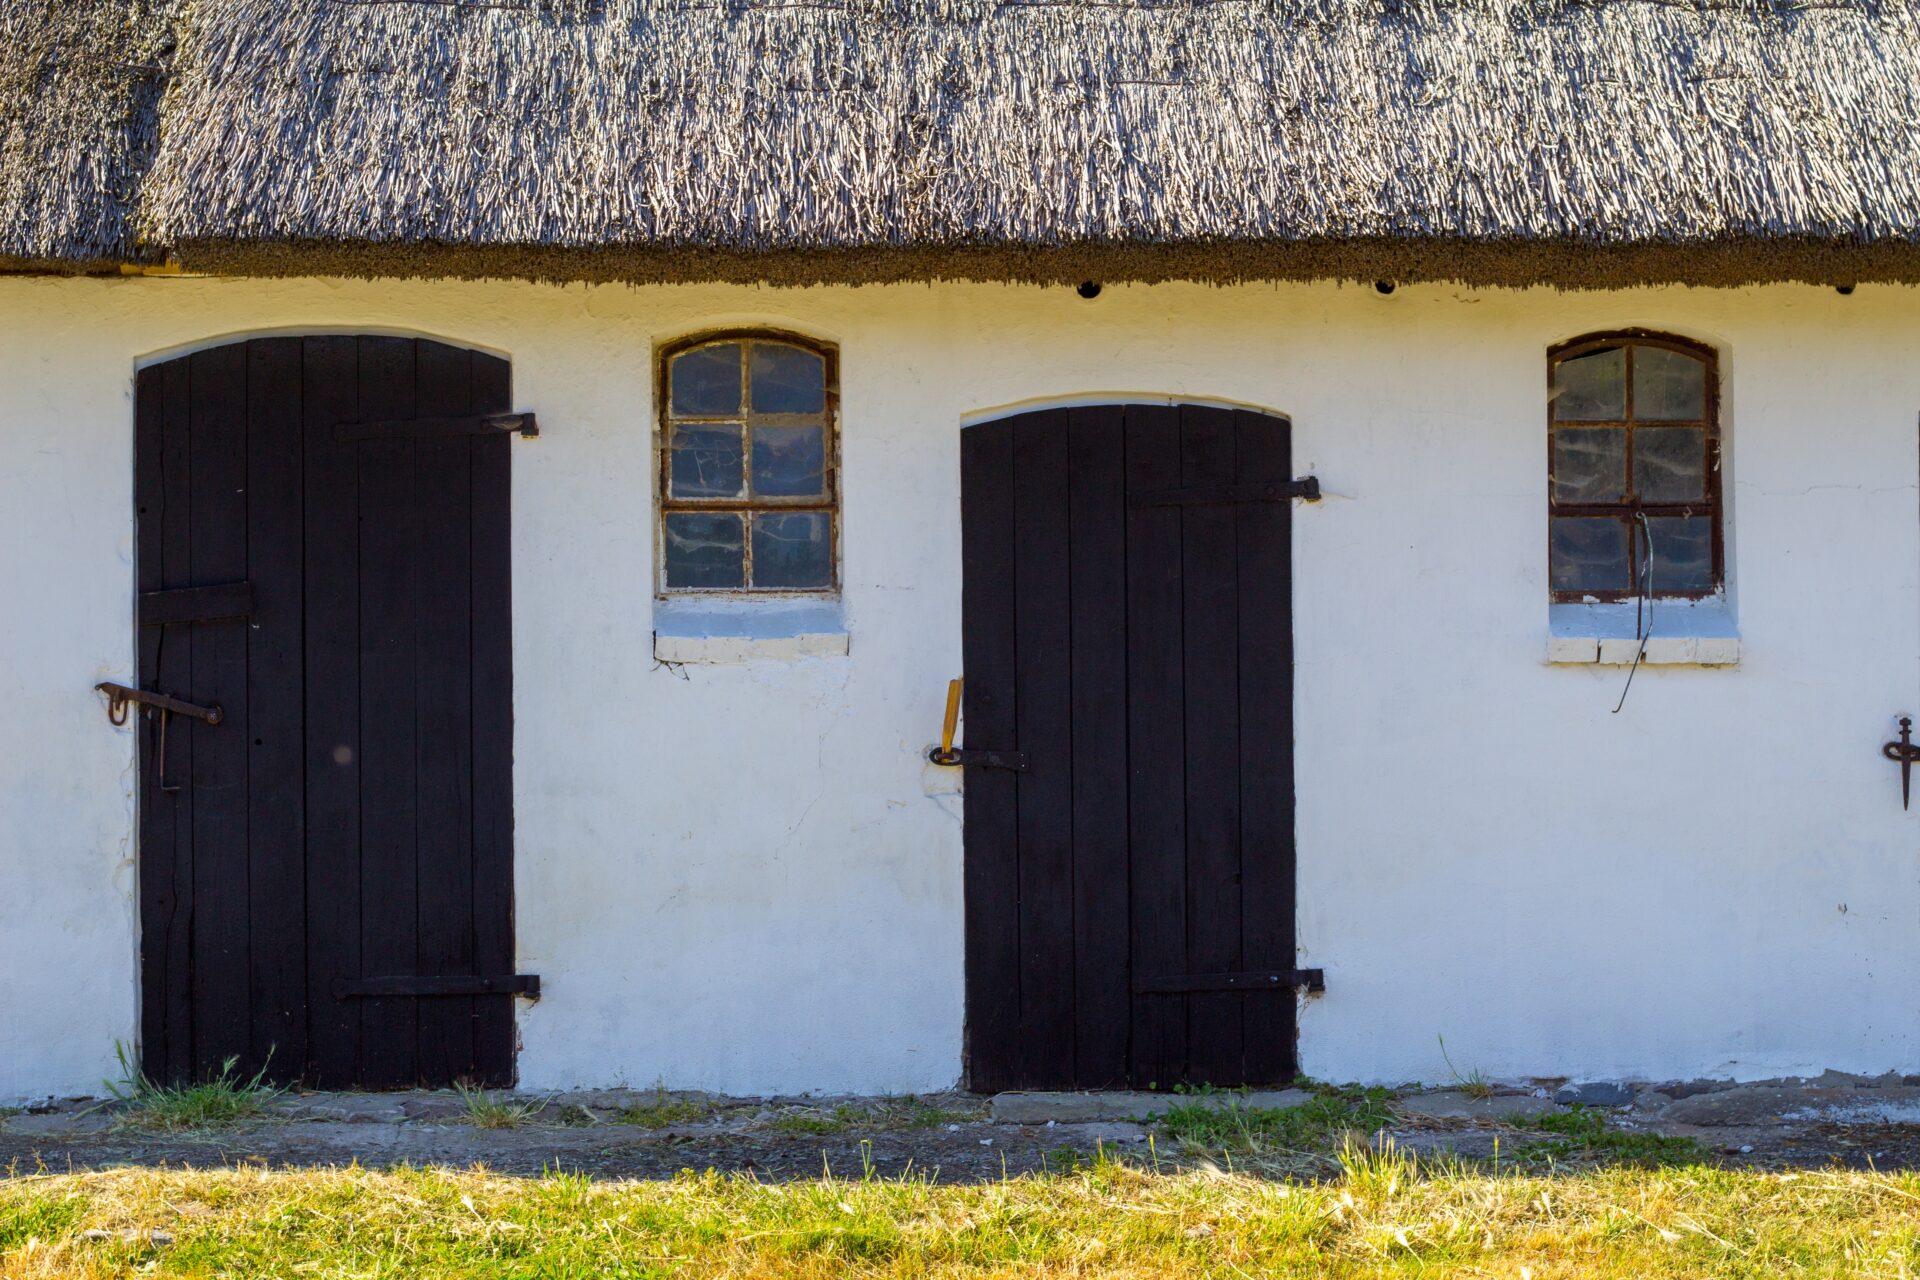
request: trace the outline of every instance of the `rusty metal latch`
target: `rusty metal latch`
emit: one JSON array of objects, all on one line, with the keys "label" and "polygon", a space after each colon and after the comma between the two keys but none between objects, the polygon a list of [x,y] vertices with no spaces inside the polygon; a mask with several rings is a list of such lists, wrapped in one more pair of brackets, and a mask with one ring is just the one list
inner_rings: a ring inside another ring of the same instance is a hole
[{"label": "rusty metal latch", "polygon": [[1903,810],[1910,807],[1911,777],[1913,765],[1920,760],[1920,747],[1912,743],[1912,717],[1901,716],[1898,721],[1900,728],[1898,741],[1890,741],[1882,745],[1882,753],[1888,759],[1899,763],[1901,771]]},{"label": "rusty metal latch", "polygon": [[172,715],[181,714],[200,720],[211,726],[219,725],[224,720],[224,712],[219,705],[203,707],[161,694],[142,690],[112,682],[100,682],[94,687],[108,696],[107,713],[112,724],[123,727],[128,721],[130,706],[138,705],[142,712],[155,716],[158,722],[157,769],[157,785],[162,792],[173,793],[179,791],[179,786],[169,787],[165,784],[167,727]]},{"label": "rusty metal latch", "polygon": [[949,683],[947,702],[941,745],[930,750],[927,759],[939,766],[999,768],[1017,771],[1027,771],[1029,758],[1022,752],[987,750],[972,750],[954,747],[953,740],[956,732],[964,680],[958,677]]}]

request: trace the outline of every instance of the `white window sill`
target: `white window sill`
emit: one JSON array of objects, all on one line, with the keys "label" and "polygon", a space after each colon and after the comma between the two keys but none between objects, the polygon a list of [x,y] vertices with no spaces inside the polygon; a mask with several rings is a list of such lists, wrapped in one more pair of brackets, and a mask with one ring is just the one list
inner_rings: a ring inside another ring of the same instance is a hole
[{"label": "white window sill", "polygon": [[662,662],[701,664],[739,664],[760,661],[793,661],[807,658],[847,656],[849,639],[839,599],[739,598],[674,597],[654,602],[654,658]]},{"label": "white window sill", "polygon": [[1741,637],[1723,597],[1699,601],[1660,601],[1637,614],[1633,602],[1550,605],[1545,661],[1554,664],[1631,665],[1642,650],[1636,627],[1651,617],[1651,633],[1639,661],[1644,665],[1735,666],[1741,660]]}]

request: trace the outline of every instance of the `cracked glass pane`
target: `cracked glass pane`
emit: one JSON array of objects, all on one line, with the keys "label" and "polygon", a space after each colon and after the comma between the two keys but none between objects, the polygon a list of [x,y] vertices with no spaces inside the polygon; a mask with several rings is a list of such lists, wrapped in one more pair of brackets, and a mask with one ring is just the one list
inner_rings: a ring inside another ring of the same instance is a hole
[{"label": "cracked glass pane", "polygon": [[1627,524],[1619,519],[1596,517],[1555,517],[1550,522],[1550,575],[1553,589],[1560,591],[1620,591],[1630,588]]},{"label": "cracked glass pane", "polygon": [[1634,351],[1634,415],[1636,420],[1703,420],[1705,412],[1704,391],[1704,363],[1692,356],[1664,348],[1641,346]]},{"label": "cracked glass pane", "polygon": [[750,378],[752,406],[755,413],[821,413],[825,406],[825,363],[819,355],[797,347],[755,342],[750,356]]},{"label": "cracked glass pane", "polygon": [[664,562],[666,586],[684,588],[739,588],[745,585],[743,519],[739,513],[673,512],[664,517]]},{"label": "cracked glass pane", "polygon": [[1554,433],[1553,497],[1558,503],[1609,503],[1622,501],[1625,496],[1626,428],[1596,428],[1559,429]]},{"label": "cracked glass pane", "polygon": [[825,492],[825,463],[824,426],[756,426],[753,433],[752,454],[752,484],[755,495],[778,497],[820,496]]},{"label": "cracked glass pane", "polygon": [[1607,347],[1560,360],[1554,366],[1553,395],[1553,417],[1560,421],[1617,421],[1625,418],[1625,353],[1621,347]]},{"label": "cracked glass pane", "polygon": [[724,416],[739,413],[741,406],[741,349],[739,343],[722,343],[694,349],[673,357],[670,369],[672,414],[688,416]]},{"label": "cracked glass pane", "polygon": [[763,588],[804,589],[830,586],[832,579],[832,545],[830,520],[826,512],[764,512],[753,517],[754,586]]},{"label": "cracked glass pane", "polygon": [[743,454],[742,429],[739,424],[699,425],[679,424],[673,427],[670,469],[670,493],[676,498],[729,497],[741,494],[743,486]]},{"label": "cracked glass pane", "polygon": [[1635,489],[1640,500],[1648,502],[1684,502],[1704,498],[1706,485],[1705,452],[1705,434],[1703,429],[1690,427],[1636,428],[1634,435],[1634,465]]}]

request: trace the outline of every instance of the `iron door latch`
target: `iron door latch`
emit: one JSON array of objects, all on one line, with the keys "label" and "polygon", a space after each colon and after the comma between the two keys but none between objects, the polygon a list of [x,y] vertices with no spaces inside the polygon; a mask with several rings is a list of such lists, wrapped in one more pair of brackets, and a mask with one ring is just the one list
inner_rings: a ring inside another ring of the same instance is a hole
[{"label": "iron door latch", "polygon": [[169,787],[165,783],[168,725],[173,714],[185,715],[213,726],[221,724],[224,718],[223,709],[217,704],[206,708],[161,694],[110,682],[100,682],[94,687],[108,696],[107,713],[112,724],[122,727],[127,723],[130,707],[138,706],[143,713],[152,715],[158,719],[157,770],[157,784],[160,791],[167,793],[178,792],[179,786]]},{"label": "iron door latch", "polygon": [[953,747],[964,680],[957,678],[950,682],[941,744],[928,752],[928,761],[939,766],[994,768],[1025,772],[1030,766],[1025,752],[959,748]]}]

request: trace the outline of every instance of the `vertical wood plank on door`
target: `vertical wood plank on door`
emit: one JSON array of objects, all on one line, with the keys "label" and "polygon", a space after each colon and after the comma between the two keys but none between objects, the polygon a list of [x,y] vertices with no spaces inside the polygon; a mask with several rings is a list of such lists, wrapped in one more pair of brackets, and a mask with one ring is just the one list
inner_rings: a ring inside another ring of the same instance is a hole
[{"label": "vertical wood plank on door", "polygon": [[[1186,841],[1187,973],[1202,974],[1240,971],[1241,891],[1239,789],[1239,670],[1236,526],[1239,504],[1218,503],[1183,507],[1182,558],[1186,776]],[[1236,993],[1196,993],[1188,999],[1188,1073],[1192,1082],[1232,1084],[1242,1079],[1243,996]],[[1236,480],[1236,445],[1233,412],[1210,406],[1182,407],[1182,486],[1226,485]]]},{"label": "vertical wood plank on door", "polygon": [[[1019,843],[1016,774],[1003,769],[965,770],[964,879],[967,1075],[969,1087],[978,1092],[998,1091],[1014,1084],[1020,1019]],[[964,428],[961,433],[963,602],[964,742],[974,748],[1015,749],[1016,716],[1014,602],[1013,423],[1002,421]]]},{"label": "vertical wood plank on door", "polygon": [[[420,597],[418,550],[422,540],[415,439],[402,437],[361,441],[358,446],[360,513],[359,635],[361,775],[361,884],[360,917],[362,965],[367,976],[404,976],[416,973],[419,912],[418,856],[417,727]],[[375,1088],[412,1086],[418,1077],[416,996],[364,998],[361,1014],[361,1071],[363,1084]],[[409,339],[372,337],[360,341],[360,410],[370,420],[410,419],[415,413],[415,347]]]},{"label": "vertical wood plank on door", "polygon": [[[161,768],[156,754],[144,780],[146,802],[170,821],[173,833],[172,910],[166,922],[165,953],[168,974],[164,1079],[183,1080],[192,1076],[194,1063],[193,929],[195,914],[194,883],[194,791],[186,784],[191,776],[193,737],[185,731],[166,734],[164,772],[177,791],[163,792],[159,786]],[[189,361],[177,360],[164,367],[162,387],[162,550],[161,589],[191,586],[191,489],[192,431]],[[157,687],[178,691],[191,688],[194,628],[190,626],[167,626],[159,648]],[[159,742],[157,717],[147,717],[143,731],[157,754]]]},{"label": "vertical wood plank on door", "polygon": [[[1291,617],[1291,503],[1247,503],[1236,507],[1239,616],[1239,800],[1241,815],[1241,937],[1244,965],[1251,970],[1289,970],[1295,967],[1296,867],[1294,821],[1293,647]],[[1296,1073],[1296,996],[1291,989],[1244,997],[1245,1079],[1250,1083],[1286,1082]],[[1292,479],[1289,422],[1242,410],[1235,414],[1239,482]]]},{"label": "vertical wood plank on door", "polygon": [[1081,1088],[1117,1087],[1127,1080],[1131,1008],[1128,928],[1127,738],[1125,425],[1123,409],[1114,405],[1068,410],[1071,642],[1071,799],[1075,1048],[1074,1084]]},{"label": "vertical wood plank on door", "polygon": [[[473,724],[471,436],[438,436],[417,440],[417,497],[421,519],[421,542],[415,554],[425,570],[419,584],[416,771],[418,778],[417,840],[419,863],[418,973],[425,975],[475,974],[472,802]],[[449,996],[419,1001],[419,1073],[426,1080],[447,1081],[474,1078],[473,997]],[[448,416],[471,413],[472,355],[464,350],[424,340],[418,343],[416,403]]]},{"label": "vertical wood plank on door", "polygon": [[254,612],[247,624],[247,720],[228,722],[248,747],[250,976],[250,1073],[266,1066],[275,1080],[292,1081],[303,1073],[307,1050],[305,806],[305,738],[303,682],[303,569],[302,344],[298,338],[271,338],[246,343],[247,578],[253,585]]},{"label": "vertical wood plank on door", "polygon": [[1017,742],[1029,761],[1028,771],[1018,775],[1020,960],[1021,970],[1020,1079],[1033,1085],[1073,1077],[1074,965],[1070,603],[1068,432],[1067,412],[1060,410],[1023,415],[1017,422],[1014,444],[1014,564]]},{"label": "vertical wood plank on door", "polygon": [[[194,1075],[201,1079],[218,1072],[227,1057],[251,1057],[248,825],[248,750],[247,625],[244,619],[194,623],[189,700],[222,707],[225,719],[218,726],[187,717],[176,718],[168,732],[191,734],[193,799],[194,865],[193,971],[194,975]],[[247,572],[246,364],[244,346],[234,344],[198,352],[190,357],[191,474],[191,547],[189,581],[196,585],[244,580]]]},{"label": "vertical wood plank on door", "polygon": [[[472,759],[471,785],[474,948],[480,973],[515,973],[513,875],[513,686],[511,540],[511,439],[502,433],[472,439],[469,453],[473,534],[471,547]],[[494,998],[474,1001],[474,1057],[481,1084],[506,1085],[514,1082],[514,1009],[511,1000]],[[510,365],[497,357],[474,353],[471,364],[473,413],[494,413],[511,411]]]},{"label": "vertical wood plank on door", "polygon": [[[139,801],[139,865],[141,974],[141,1065],[155,1079],[168,1079],[170,965],[168,947],[177,900],[175,886],[175,813],[173,804],[153,790],[155,740],[146,717],[134,713],[130,718],[141,790]],[[138,590],[143,593],[164,589],[166,497],[164,455],[165,371],[157,365],[138,372],[136,388],[136,557]],[[161,688],[161,659],[167,628],[138,626],[138,669],[135,683],[142,688]]]},{"label": "vertical wood plank on door", "polygon": [[[1183,851],[1186,846],[1186,762],[1183,678],[1181,509],[1175,507],[1130,507],[1127,513],[1128,808],[1131,855],[1132,972],[1137,976],[1158,977],[1185,973],[1187,909]],[[1186,1003],[1180,995],[1150,994],[1133,996],[1132,1061],[1134,1086],[1171,1086],[1187,1077]],[[1128,494],[1177,488],[1181,477],[1180,420],[1174,406],[1128,406],[1125,455]]]},{"label": "vertical wood plank on door", "polygon": [[309,1073],[315,1085],[343,1089],[358,1084],[361,1000],[335,998],[334,983],[361,976],[360,922],[359,539],[358,467],[355,446],[334,441],[334,424],[362,420],[358,400],[358,340],[352,337],[311,337],[303,340],[304,522],[306,826],[309,1022]]}]

